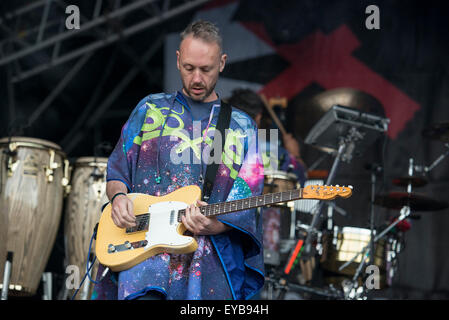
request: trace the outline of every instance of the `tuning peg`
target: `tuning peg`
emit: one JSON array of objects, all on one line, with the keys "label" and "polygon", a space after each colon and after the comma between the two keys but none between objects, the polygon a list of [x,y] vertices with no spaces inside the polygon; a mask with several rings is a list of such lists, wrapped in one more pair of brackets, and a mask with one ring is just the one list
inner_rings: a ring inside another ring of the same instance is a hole
[{"label": "tuning peg", "polygon": [[348,189],[349,187],[352,191],[353,187],[352,185],[348,185]]}]

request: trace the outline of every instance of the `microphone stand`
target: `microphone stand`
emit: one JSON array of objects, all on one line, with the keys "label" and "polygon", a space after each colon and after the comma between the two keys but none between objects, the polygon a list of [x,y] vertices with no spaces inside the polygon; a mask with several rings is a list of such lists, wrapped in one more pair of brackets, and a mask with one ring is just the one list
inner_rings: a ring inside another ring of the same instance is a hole
[{"label": "microphone stand", "polygon": [[[376,186],[377,173],[379,173],[382,171],[382,167],[378,165],[375,164],[371,166],[371,195],[370,216],[370,232],[371,230],[370,244],[371,252],[375,253],[374,248],[374,231],[375,209],[374,204],[375,200]],[[374,262],[374,254],[370,254],[370,264],[372,265]]]},{"label": "microphone stand", "polygon": [[[371,236],[370,243],[366,246],[359,252],[349,261],[348,261],[339,268],[339,271],[343,270],[347,266],[355,260],[362,253],[362,259],[356,272],[353,278],[352,277],[352,282],[348,291],[349,293],[356,286],[357,280],[362,269],[366,263],[366,256],[369,255],[370,259],[370,264],[373,264],[375,251],[374,250],[374,244],[378,242],[381,238],[395,226],[400,222],[407,218],[411,212],[410,204],[408,201],[407,205],[403,206],[400,212],[400,217],[395,221],[391,224],[378,235],[373,240],[373,236],[374,230],[371,230]],[[409,168],[408,172],[409,176],[413,176],[414,166],[414,162],[413,158],[409,158]],[[410,182],[407,187],[407,192],[410,194],[412,191],[412,185]],[[373,210],[372,215],[373,217]],[[374,199],[373,202],[374,205]]]},{"label": "microphone stand", "polygon": [[[355,141],[363,139],[363,135],[354,127],[351,127],[348,133],[346,138],[340,138],[338,150],[334,161],[325,184],[330,186],[336,174],[337,168],[341,161],[350,162],[355,146]],[[303,257],[308,258],[310,257],[311,251],[312,234],[316,232],[316,228],[324,203],[323,201],[320,201],[316,207],[313,213],[313,218],[311,224],[308,229],[306,238],[304,244],[304,248]]]},{"label": "microphone stand", "polygon": [[447,155],[448,157],[449,153],[449,143],[446,143],[445,146],[448,150],[441,155],[429,166],[427,167],[426,165],[423,169],[426,174],[427,173],[434,169]]},{"label": "microphone stand", "polygon": [[9,251],[8,250],[7,257],[7,258],[5,262],[3,278],[3,283],[1,295],[1,300],[7,300],[8,298],[9,285],[11,276],[12,265],[13,261],[13,252]]},{"label": "microphone stand", "polygon": [[[312,221],[307,231],[307,234],[304,246],[304,254],[303,256],[307,257],[310,255],[311,251],[312,234],[315,233],[315,229],[319,219],[320,215],[324,202],[320,201],[320,202],[315,208]],[[337,166],[340,164],[341,158],[346,147],[346,143],[341,140],[338,151],[330,172],[326,181],[326,185],[330,185],[335,175]]]},{"label": "microphone stand", "polygon": [[[351,290],[354,288],[357,282],[357,279],[363,267],[366,263],[366,259],[364,257],[369,256],[367,255],[372,255],[370,251],[370,244],[368,244],[350,260],[341,266],[338,270],[340,271],[342,270],[356,259],[360,255],[362,254],[362,260],[353,278],[352,279]],[[391,224],[378,235],[375,237],[373,242],[376,243],[382,238],[394,227],[400,222],[407,218],[410,215],[411,211],[409,206],[404,206],[400,212],[400,217],[396,221]]]}]

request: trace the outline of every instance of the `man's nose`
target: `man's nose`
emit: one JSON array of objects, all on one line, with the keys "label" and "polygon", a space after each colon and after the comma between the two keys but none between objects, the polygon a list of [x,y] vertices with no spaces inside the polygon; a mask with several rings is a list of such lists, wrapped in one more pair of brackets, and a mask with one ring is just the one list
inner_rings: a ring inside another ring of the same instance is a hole
[{"label": "man's nose", "polygon": [[200,83],[202,82],[202,78],[201,71],[198,69],[196,69],[193,73],[193,77],[192,79],[194,83]]}]

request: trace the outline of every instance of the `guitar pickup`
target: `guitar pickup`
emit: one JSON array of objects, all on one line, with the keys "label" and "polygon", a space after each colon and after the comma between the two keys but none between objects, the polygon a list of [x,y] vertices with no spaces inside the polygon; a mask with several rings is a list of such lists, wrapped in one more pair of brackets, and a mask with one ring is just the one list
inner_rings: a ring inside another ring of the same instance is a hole
[{"label": "guitar pickup", "polygon": [[136,218],[136,226],[134,227],[126,228],[126,234],[129,234],[138,232],[148,230],[150,214],[148,213],[144,213],[146,214],[137,215]]},{"label": "guitar pickup", "polygon": [[146,240],[141,240],[143,241],[132,242],[126,241],[125,243],[117,245],[111,244],[109,244],[108,249],[108,253],[114,253],[119,252],[136,249],[139,248],[144,247],[147,245],[148,241]]}]

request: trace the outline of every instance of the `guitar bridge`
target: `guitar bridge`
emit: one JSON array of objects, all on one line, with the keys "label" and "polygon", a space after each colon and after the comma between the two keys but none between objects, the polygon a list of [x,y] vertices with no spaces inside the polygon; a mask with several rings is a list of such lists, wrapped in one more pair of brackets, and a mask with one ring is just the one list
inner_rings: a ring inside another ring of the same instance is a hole
[{"label": "guitar bridge", "polygon": [[114,253],[119,252],[136,249],[139,248],[144,247],[147,245],[148,241],[146,240],[141,240],[143,241],[132,242],[126,241],[125,243],[117,245],[111,244],[109,244],[108,249],[108,253]]}]

